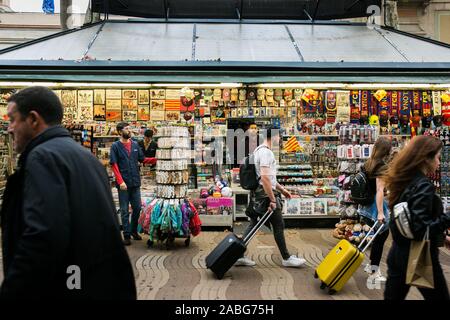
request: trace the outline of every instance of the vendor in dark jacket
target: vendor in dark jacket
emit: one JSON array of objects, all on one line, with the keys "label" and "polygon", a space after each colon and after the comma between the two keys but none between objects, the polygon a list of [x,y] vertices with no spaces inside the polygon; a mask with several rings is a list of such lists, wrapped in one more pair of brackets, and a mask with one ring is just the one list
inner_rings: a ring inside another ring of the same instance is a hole
[{"label": "vendor in dark jacket", "polygon": [[156,151],[158,146],[156,142],[153,139],[153,130],[149,129],[146,129],[144,133],[144,139],[139,141],[139,145],[141,148],[143,152],[145,157],[151,158],[155,158],[156,156]]},{"label": "vendor in dark jacket", "polygon": [[[434,289],[418,288],[425,299],[444,300],[449,300],[449,293],[443,271],[439,261],[439,249],[445,242],[448,247],[448,237],[445,238],[444,232],[450,225],[450,216],[443,212],[443,207],[441,199],[435,193],[434,187],[427,175],[436,171],[440,164],[442,142],[437,138],[430,136],[417,136],[396,156],[390,166],[385,178],[387,188],[389,192],[388,198],[391,211],[396,204],[407,201],[412,221],[411,230],[415,239],[419,241],[423,239],[427,229],[429,230],[434,283]],[[390,224],[393,240],[393,244],[389,253],[387,262],[388,266],[388,275],[385,292],[385,300],[402,300],[406,298],[410,287],[406,283],[406,276],[411,240],[402,236],[394,221]]]},{"label": "vendor in dark jacket", "polygon": [[8,178],[1,214],[1,220],[4,280],[0,288],[0,298],[5,299],[82,299],[136,299],[136,289],[131,263],[122,242],[107,174],[100,162],[86,149],[72,139],[68,131],[60,125],[63,115],[63,109],[60,101],[52,91],[44,87],[31,87],[22,90],[8,99],[9,133],[13,136],[15,151],[20,154],[17,171]]}]

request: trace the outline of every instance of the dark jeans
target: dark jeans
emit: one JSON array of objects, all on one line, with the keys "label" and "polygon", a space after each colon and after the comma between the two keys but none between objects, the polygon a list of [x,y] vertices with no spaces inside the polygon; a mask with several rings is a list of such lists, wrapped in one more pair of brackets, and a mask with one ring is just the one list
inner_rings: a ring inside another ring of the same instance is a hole
[{"label": "dark jeans", "polygon": [[[409,246],[399,246],[394,241],[387,259],[388,269],[388,274],[384,296],[385,300],[404,300],[409,292],[410,286],[405,284],[406,280],[407,267],[409,254]],[[439,251],[437,247],[432,245],[431,248],[431,258],[433,266],[434,285],[434,289],[418,288],[425,300],[448,300],[450,299],[445,277],[444,276],[442,268],[439,262]]]},{"label": "dark jeans", "polygon": [[[131,233],[137,233],[137,229],[139,217],[141,209],[141,200],[140,187],[132,187],[127,190],[123,191],[119,189],[118,191],[123,230],[123,234],[125,238],[130,238]],[[129,207],[130,203],[132,208],[131,224],[130,226],[129,219]]]},{"label": "dark jeans", "polygon": [[[272,215],[269,219],[270,224],[272,227],[275,240],[279,250],[284,260],[289,259],[290,255],[287,249],[284,234],[284,222],[281,211],[281,208],[277,208],[272,214]],[[257,223],[257,217],[253,214],[247,214],[250,218],[250,224],[244,233],[244,237],[250,233],[250,232]],[[248,209],[247,207],[247,211],[254,211],[251,209],[253,205],[253,200],[251,200]]]},{"label": "dark jeans", "polygon": [[371,265],[379,266],[382,258],[383,248],[386,241],[389,235],[389,229],[386,229],[378,234],[374,241],[372,242],[372,246],[370,254]]}]

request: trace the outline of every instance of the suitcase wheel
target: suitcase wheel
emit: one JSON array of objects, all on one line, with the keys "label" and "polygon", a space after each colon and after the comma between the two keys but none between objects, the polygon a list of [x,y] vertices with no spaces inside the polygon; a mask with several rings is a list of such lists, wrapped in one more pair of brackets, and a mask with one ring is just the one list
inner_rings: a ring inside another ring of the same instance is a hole
[{"label": "suitcase wheel", "polygon": [[315,270],[314,277],[315,278],[317,279],[318,277],[318,275],[316,271]]},{"label": "suitcase wheel", "polygon": [[323,282],[321,282],[320,289],[323,290],[328,286]]},{"label": "suitcase wheel", "polygon": [[149,248],[153,247],[153,241],[149,239],[147,242],[147,247]]},{"label": "suitcase wheel", "polygon": [[184,242],[186,247],[189,247],[190,243],[190,238],[187,238]]},{"label": "suitcase wheel", "polygon": [[217,279],[222,280],[224,275],[216,275]]},{"label": "suitcase wheel", "polygon": [[332,295],[336,293],[337,291],[333,289],[329,289],[328,291],[329,295]]}]

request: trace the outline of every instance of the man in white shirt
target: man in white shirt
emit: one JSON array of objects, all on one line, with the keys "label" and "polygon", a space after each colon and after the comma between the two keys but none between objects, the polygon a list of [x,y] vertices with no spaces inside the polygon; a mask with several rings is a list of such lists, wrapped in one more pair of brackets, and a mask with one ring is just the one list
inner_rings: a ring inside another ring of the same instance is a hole
[{"label": "man in white shirt", "polygon": [[[279,130],[269,126],[265,131],[264,142],[254,150],[254,157],[256,172],[259,179],[259,186],[254,192],[254,211],[262,215],[269,209],[273,211],[272,215],[269,220],[273,230],[275,240],[283,259],[282,264],[286,267],[298,267],[304,264],[305,260],[289,254],[286,244],[284,234],[284,221],[282,215],[282,204],[281,193],[287,198],[291,198],[291,194],[277,182],[276,177],[277,165],[274,154],[271,150],[273,146],[279,145]],[[236,265],[250,266],[254,266],[256,263],[247,257],[241,257],[236,263]],[[244,235],[247,235],[257,223],[257,217],[250,216],[251,222]]]}]

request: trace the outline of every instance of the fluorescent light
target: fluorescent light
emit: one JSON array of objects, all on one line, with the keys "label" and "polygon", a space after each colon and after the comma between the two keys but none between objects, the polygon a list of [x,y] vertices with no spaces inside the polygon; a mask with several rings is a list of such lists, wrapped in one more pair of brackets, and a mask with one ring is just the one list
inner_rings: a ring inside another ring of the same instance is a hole
[{"label": "fluorescent light", "polygon": [[428,84],[388,83],[352,83],[354,84],[346,83],[266,83],[257,85],[254,87],[261,88],[296,88],[329,89],[400,89],[423,89],[442,90],[446,90],[450,88],[450,84]]},{"label": "fluorescent light", "polygon": [[319,89],[334,88],[344,88],[346,84],[340,83],[265,83],[267,84],[262,84],[256,85],[256,87],[261,88],[315,88]]},{"label": "fluorescent light", "polygon": [[154,87],[159,87],[180,88],[187,87],[194,88],[236,88],[244,86],[240,83],[205,83],[201,84],[197,83],[155,83],[151,85]]},{"label": "fluorescent light", "polygon": [[37,86],[41,86],[52,87],[58,85],[57,83],[49,82],[0,82],[0,86],[3,87],[22,87]]}]

